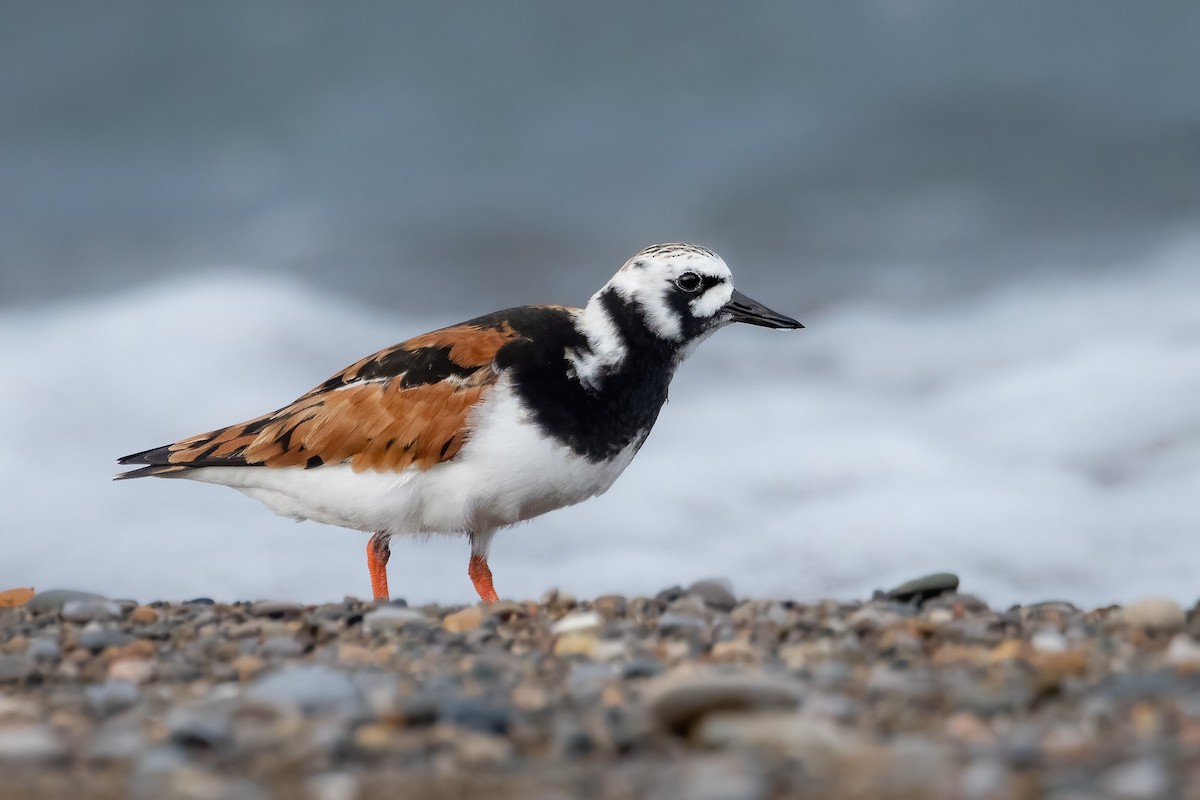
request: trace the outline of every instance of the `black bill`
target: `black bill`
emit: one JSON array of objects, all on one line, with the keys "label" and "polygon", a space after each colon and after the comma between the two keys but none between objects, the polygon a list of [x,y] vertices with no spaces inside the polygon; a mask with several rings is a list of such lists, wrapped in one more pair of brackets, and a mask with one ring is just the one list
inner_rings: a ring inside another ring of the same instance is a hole
[{"label": "black bill", "polygon": [[735,289],[732,294],[730,301],[724,307],[734,321],[747,323],[770,328],[783,329],[798,329],[804,327],[801,323],[794,319],[774,311],[762,304],[746,296]]}]

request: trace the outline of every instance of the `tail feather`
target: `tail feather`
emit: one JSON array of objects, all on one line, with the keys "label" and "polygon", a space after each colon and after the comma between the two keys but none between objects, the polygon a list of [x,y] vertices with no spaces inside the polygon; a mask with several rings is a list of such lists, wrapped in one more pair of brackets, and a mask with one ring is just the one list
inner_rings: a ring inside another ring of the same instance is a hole
[{"label": "tail feather", "polygon": [[117,463],[122,465],[137,464],[167,464],[170,453],[170,445],[165,445],[121,457],[117,459]]},{"label": "tail feather", "polygon": [[[181,477],[181,473],[188,471],[191,467],[176,465],[155,464],[114,475],[113,480],[122,480],[145,477]],[[123,460],[119,463],[128,463]]]}]

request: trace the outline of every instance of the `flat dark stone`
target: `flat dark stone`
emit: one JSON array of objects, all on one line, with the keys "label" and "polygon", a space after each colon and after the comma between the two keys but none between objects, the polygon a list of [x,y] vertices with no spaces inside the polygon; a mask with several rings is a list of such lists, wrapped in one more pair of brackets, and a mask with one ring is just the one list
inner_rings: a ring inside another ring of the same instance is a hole
[{"label": "flat dark stone", "polygon": [[959,579],[957,575],[950,573],[933,573],[904,583],[886,593],[886,597],[901,602],[912,602],[921,603],[943,594],[956,591],[959,585]]}]

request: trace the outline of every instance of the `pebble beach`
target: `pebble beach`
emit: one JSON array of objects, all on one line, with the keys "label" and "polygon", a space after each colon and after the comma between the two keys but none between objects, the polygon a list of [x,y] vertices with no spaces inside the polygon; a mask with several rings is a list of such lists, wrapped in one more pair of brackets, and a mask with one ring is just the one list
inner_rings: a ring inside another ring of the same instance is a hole
[{"label": "pebble beach", "polygon": [[491,606],[449,607],[346,601],[313,606],[284,602],[136,602],[73,591],[16,589],[0,593],[0,798],[301,798],[305,800],[369,800],[373,798],[693,798],[711,800],[786,798],[1056,798],[1200,798],[1200,612],[1150,596],[1122,607],[1080,609],[1062,600],[998,609],[961,590],[953,576],[941,573],[866,598],[802,603],[740,597],[721,580],[665,589],[655,596],[578,598],[557,590],[536,601],[503,600]]}]

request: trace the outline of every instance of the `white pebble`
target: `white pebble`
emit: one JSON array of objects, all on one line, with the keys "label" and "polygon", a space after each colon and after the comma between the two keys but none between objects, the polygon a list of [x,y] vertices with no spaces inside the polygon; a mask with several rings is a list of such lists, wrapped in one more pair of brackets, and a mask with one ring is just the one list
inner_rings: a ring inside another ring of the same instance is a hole
[{"label": "white pebble", "polygon": [[575,633],[599,629],[605,623],[603,618],[598,612],[580,612],[566,615],[551,626],[551,633],[557,634]]}]

